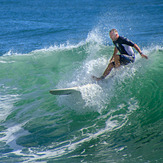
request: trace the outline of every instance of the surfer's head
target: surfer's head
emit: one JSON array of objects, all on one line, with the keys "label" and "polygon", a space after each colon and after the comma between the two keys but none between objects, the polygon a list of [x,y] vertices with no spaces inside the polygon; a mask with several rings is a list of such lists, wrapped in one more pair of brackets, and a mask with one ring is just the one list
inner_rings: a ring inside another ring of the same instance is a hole
[{"label": "surfer's head", "polygon": [[113,40],[111,41],[116,41],[118,39],[119,35],[117,30],[116,29],[112,29],[113,30],[110,30],[109,34],[111,39]]}]

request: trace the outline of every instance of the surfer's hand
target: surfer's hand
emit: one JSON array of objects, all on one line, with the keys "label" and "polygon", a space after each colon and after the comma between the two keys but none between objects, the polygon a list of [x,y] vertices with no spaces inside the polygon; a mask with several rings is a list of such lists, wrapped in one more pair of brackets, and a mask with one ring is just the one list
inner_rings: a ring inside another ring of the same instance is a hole
[{"label": "surfer's hand", "polygon": [[146,56],[147,55],[141,54],[142,58],[144,58],[148,59],[148,57]]}]

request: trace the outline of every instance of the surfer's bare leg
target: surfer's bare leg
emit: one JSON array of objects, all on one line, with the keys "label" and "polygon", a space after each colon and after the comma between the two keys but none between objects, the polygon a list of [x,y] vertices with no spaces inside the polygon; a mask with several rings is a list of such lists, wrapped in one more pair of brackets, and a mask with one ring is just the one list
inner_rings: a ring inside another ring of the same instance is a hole
[{"label": "surfer's bare leg", "polygon": [[110,62],[108,66],[104,72],[103,75],[105,78],[108,74],[109,76],[110,71],[111,73],[112,68],[118,68],[120,65],[120,57],[118,55],[114,55],[113,60],[115,62]]},{"label": "surfer's bare leg", "polygon": [[103,74],[104,79],[108,74],[109,76],[109,74],[114,67],[115,67],[114,62],[110,62],[112,63],[109,63],[108,67],[106,69]]},{"label": "surfer's bare leg", "polygon": [[119,67],[120,65],[120,56],[118,55],[114,55],[113,59],[114,57],[115,68]]},{"label": "surfer's bare leg", "polygon": [[99,77],[92,76],[92,78],[98,81],[103,79],[111,72],[112,68],[114,68],[115,67],[114,62],[110,62],[112,63],[109,63],[108,67],[107,67],[102,76],[98,78]]},{"label": "surfer's bare leg", "polygon": [[98,81],[103,79],[108,75],[109,75],[112,69],[114,68],[118,68],[120,65],[120,57],[118,55],[114,55],[110,62],[108,66],[101,77],[97,78],[99,77],[92,76],[93,78],[94,79]]}]

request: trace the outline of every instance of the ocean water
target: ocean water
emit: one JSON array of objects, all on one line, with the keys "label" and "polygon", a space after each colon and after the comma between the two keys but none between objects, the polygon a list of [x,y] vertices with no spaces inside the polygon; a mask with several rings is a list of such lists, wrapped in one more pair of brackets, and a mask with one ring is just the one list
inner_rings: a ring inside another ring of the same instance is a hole
[{"label": "ocean water", "polygon": [[[89,163],[93,162],[102,163],[159,163],[163,162],[163,11],[163,2],[160,0],[132,0],[134,1],[106,0],[101,1],[93,0],[70,1],[64,0],[23,0],[0,0],[0,18],[1,22],[0,27],[0,141],[0,162],[46,162],[50,163],[55,162],[75,163],[82,162]],[[91,79],[92,75],[100,76],[104,71],[113,52],[114,48],[108,33],[111,28],[118,29],[120,35],[125,36],[135,42],[149,58],[148,60],[144,59],[136,52],[136,58],[135,63],[113,70],[106,80],[97,83]],[[70,87],[77,86],[81,86],[90,83],[94,85],[89,88],[81,88],[81,95],[55,96],[49,93],[49,89]]]}]

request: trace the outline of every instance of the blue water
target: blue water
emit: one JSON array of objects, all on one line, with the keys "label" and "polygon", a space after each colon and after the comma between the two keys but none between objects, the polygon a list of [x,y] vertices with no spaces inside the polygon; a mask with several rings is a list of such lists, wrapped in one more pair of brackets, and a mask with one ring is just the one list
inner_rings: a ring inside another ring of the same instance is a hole
[{"label": "blue water", "polygon": [[[1,0],[0,3],[0,76],[0,162],[103,162],[122,162],[126,163],[137,162],[163,162],[163,143],[162,139],[163,119],[163,87],[162,83],[163,79],[162,71],[163,67],[163,2],[160,0],[132,0],[134,1],[106,0],[101,1],[93,0],[70,1],[64,0],[37,0],[33,1],[29,0]],[[127,37],[138,45],[149,58],[148,60],[142,59],[136,51],[136,59],[135,63],[112,71],[109,77],[102,82],[96,83],[91,79],[91,75],[100,76],[106,67],[114,49],[113,45],[108,33],[111,28],[116,28],[120,35]],[[94,85],[89,88],[80,88],[81,94],[65,96],[54,96],[49,93],[49,89],[81,86],[90,83]]]}]

